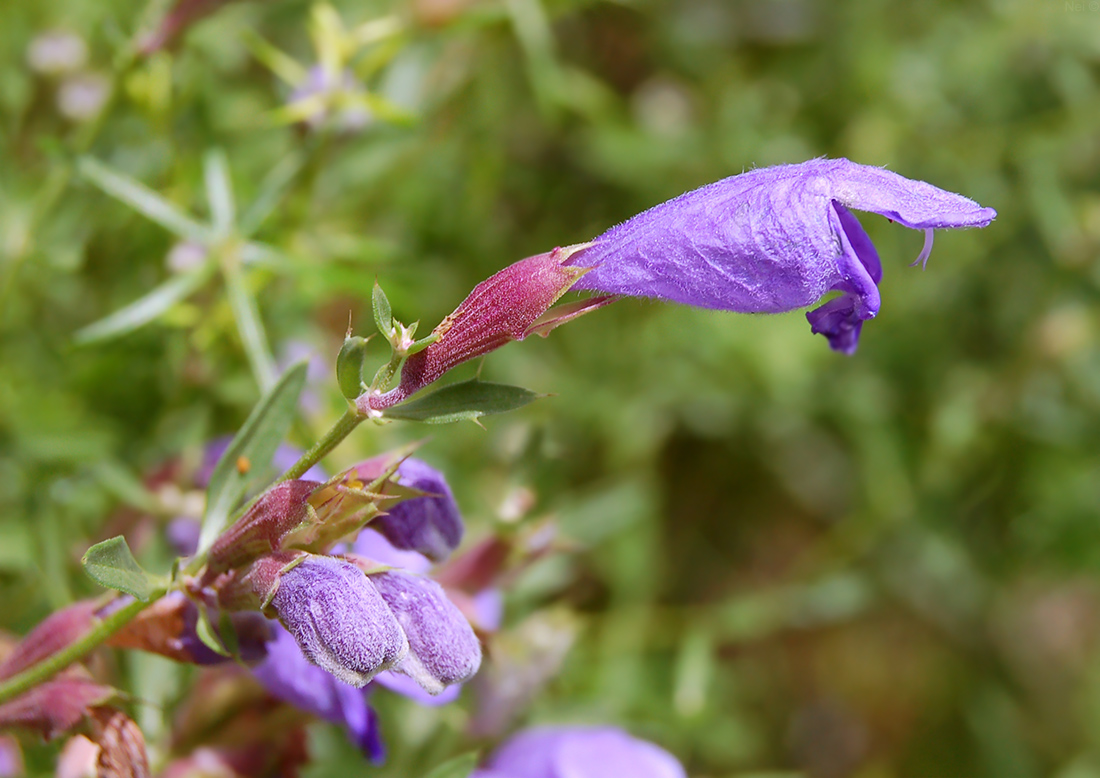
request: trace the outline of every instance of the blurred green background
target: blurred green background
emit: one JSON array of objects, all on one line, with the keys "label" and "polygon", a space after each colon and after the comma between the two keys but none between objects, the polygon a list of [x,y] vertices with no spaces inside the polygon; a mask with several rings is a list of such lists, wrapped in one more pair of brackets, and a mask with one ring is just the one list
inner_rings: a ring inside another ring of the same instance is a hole
[{"label": "blurred green background", "polygon": [[[330,369],[350,315],[358,333],[370,332],[370,291],[377,276],[401,319],[433,327],[480,279],[524,256],[588,239],[648,206],[750,167],[840,155],[966,194],[1000,213],[987,230],[938,234],[927,272],[909,268],[923,237],[874,215],[861,218],[883,257],[882,310],[851,359],[832,353],[801,315],[741,316],[628,300],[485,359],[481,375],[553,395],[479,427],[364,426],[329,459],[331,468],[430,433],[421,455],[448,473],[474,538],[553,521],[563,550],[527,570],[510,593],[497,661],[527,651],[546,684],[491,722],[470,693],[457,706],[431,711],[377,695],[392,759],[378,776],[421,775],[440,760],[532,722],[616,723],[675,752],[693,776],[935,776],[1092,778],[1100,771],[1100,3],[1063,1],[919,2],[487,0],[334,3],[346,29],[396,14],[398,33],[347,51],[317,31],[317,11],[302,0],[250,0],[214,7],[169,49],[132,60],[130,43],[155,27],[168,5],[137,0],[13,0],[0,8],[0,627],[20,634],[53,608],[96,591],[78,567],[86,545],[125,528],[149,565],[168,565],[155,523],[134,521],[134,510],[171,515],[178,506],[143,491],[142,478],[173,457],[195,462],[205,440],[235,430],[259,395],[254,367],[265,358],[238,336],[243,300],[252,299],[278,362],[311,352],[320,365],[292,441],[304,446],[342,411]],[[271,250],[234,273],[237,305],[217,273],[134,331],[77,346],[73,334],[200,264],[172,233],[110,196],[76,165],[83,154],[146,186],[200,221],[212,218],[203,176],[211,150],[223,150],[239,215],[259,196],[282,192],[252,237]],[[353,81],[290,116],[287,60],[303,69],[347,53]],[[141,714],[153,745],[184,685],[154,693],[140,661],[122,659],[134,696],[166,705]],[[312,775],[346,775],[360,763],[338,731],[316,730]],[[48,771],[50,749],[30,750],[30,769]]]}]

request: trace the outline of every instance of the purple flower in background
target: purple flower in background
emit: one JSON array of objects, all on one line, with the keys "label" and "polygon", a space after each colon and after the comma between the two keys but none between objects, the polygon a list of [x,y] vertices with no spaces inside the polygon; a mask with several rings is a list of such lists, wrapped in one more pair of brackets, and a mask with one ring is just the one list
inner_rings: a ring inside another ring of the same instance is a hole
[{"label": "purple flower in background", "polygon": [[573,727],[569,728],[540,728],[523,731],[505,742],[489,759],[485,767],[474,772],[470,778],[607,778],[614,775],[623,778],[687,778],[683,768],[673,756],[656,745],[633,737],[618,729],[610,727],[587,728]]},{"label": "purple flower in background", "polygon": [[436,562],[445,560],[460,543],[464,532],[464,525],[453,495],[442,473],[419,459],[410,458],[403,461],[397,469],[398,484],[428,493],[424,496],[404,500],[386,509],[386,513],[371,522],[370,527],[382,535],[397,548],[417,552]]},{"label": "purple flower in background", "polygon": [[465,681],[477,672],[481,661],[480,643],[466,619],[445,593],[440,585],[429,578],[398,570],[368,576],[398,620],[408,640],[409,653],[393,667],[394,671],[409,676],[430,694],[441,694],[447,686]]},{"label": "purple flower in background", "polygon": [[341,681],[306,659],[293,637],[283,628],[276,626],[274,639],[267,645],[268,653],[266,660],[253,668],[252,673],[272,695],[300,709],[324,720],[344,727],[353,743],[375,764],[381,763],[385,755],[376,713],[368,704],[366,691]]},{"label": "purple flower in background", "polygon": [[325,556],[310,556],[296,566],[280,574],[271,605],[308,659],[341,680],[354,686],[363,686],[378,672],[395,665],[408,654],[409,644],[396,618],[373,584],[358,568],[344,561]]},{"label": "purple flower in background", "polygon": [[801,163],[754,170],[694,190],[653,208],[609,230],[570,258],[570,264],[593,268],[572,288],[621,295],[659,298],[700,307],[743,312],[784,312],[813,304],[831,290],[842,294],[807,314],[813,332],[826,335],[832,348],[848,354],[855,352],[862,323],[878,314],[881,265],[875,248],[850,209],[873,212],[926,233],[925,246],[916,262],[926,262],[935,228],[985,227],[997,214],[971,200],[880,168],[857,164],[844,159],[816,159]]}]

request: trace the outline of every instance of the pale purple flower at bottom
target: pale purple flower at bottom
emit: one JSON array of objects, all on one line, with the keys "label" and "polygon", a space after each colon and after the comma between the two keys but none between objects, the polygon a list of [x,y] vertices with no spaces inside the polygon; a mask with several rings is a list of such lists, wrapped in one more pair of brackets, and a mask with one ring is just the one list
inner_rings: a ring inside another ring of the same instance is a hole
[{"label": "pale purple flower at bottom", "polygon": [[368,703],[366,691],[340,681],[305,658],[292,636],[281,625],[273,625],[274,639],[267,644],[267,659],[251,669],[253,674],[273,696],[321,719],[342,726],[347,732],[350,740],[375,764],[381,764],[385,756],[377,716]]},{"label": "pale purple flower at bottom", "polygon": [[469,778],[687,778],[684,769],[672,755],[654,744],[636,738],[619,729],[611,727],[550,727],[526,730],[512,737],[497,749],[487,761],[485,767],[474,772]]}]

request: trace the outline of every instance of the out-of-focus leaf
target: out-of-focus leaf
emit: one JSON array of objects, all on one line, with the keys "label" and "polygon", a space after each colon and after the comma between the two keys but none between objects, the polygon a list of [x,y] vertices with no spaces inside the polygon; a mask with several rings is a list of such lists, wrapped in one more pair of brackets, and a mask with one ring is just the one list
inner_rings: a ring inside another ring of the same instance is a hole
[{"label": "out-of-focus leaf", "polygon": [[477,379],[467,381],[447,386],[422,398],[413,400],[386,410],[382,417],[389,419],[397,419],[435,424],[477,419],[482,416],[510,411],[528,404],[541,396],[533,391],[517,386],[484,382]]},{"label": "out-of-focus leaf", "polygon": [[225,153],[219,149],[212,149],[204,156],[204,180],[215,236],[222,239],[230,232],[236,219],[235,202]]},{"label": "out-of-focus leaf", "polygon": [[217,463],[211,476],[207,491],[207,505],[200,536],[199,553],[205,552],[225,527],[231,513],[244,497],[252,480],[249,476],[254,468],[238,466],[240,462],[267,463],[271,461],[277,448],[289,429],[296,412],[298,399],[306,379],[306,364],[303,360],[286,371],[275,386],[261,399]]},{"label": "out-of-focus leaf", "polygon": [[224,263],[223,272],[228,300],[247,356],[257,381],[262,389],[269,390],[274,386],[276,379],[276,365],[269,346],[266,333],[252,294],[248,289],[239,265],[233,261]]},{"label": "out-of-focus leaf", "polygon": [[106,193],[128,205],[181,238],[204,244],[208,243],[211,237],[210,229],[190,217],[160,195],[134,179],[119,173],[90,157],[82,157],[79,162],[78,167],[82,175]]},{"label": "out-of-focus leaf", "polygon": [[301,168],[303,160],[300,155],[292,154],[283,159],[269,171],[260,185],[258,194],[249,207],[244,211],[239,224],[240,234],[246,237],[252,235],[273,211],[285,193],[289,185]]},{"label": "out-of-focus leaf", "polygon": [[471,752],[444,762],[430,772],[425,778],[468,778],[476,767],[478,759],[478,752]]},{"label": "out-of-focus leaf", "polygon": [[144,602],[148,602],[158,587],[158,580],[144,570],[133,556],[123,536],[116,536],[92,546],[82,558],[82,563],[87,574],[102,586],[127,593]]},{"label": "out-of-focus leaf", "polygon": [[107,316],[77,331],[74,335],[74,341],[78,344],[85,344],[121,335],[133,331],[155,319],[202,286],[210,277],[213,267],[207,263],[188,272],[171,278],[137,300]]}]

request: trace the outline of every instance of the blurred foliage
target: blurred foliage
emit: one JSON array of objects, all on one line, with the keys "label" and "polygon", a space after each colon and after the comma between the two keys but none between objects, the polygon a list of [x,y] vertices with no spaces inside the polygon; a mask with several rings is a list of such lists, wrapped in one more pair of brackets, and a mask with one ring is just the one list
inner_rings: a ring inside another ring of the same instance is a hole
[{"label": "blurred foliage", "polygon": [[[157,528],[180,507],[145,490],[141,479],[170,458],[199,459],[202,442],[238,428],[259,394],[228,278],[254,305],[281,367],[305,353],[318,361],[293,441],[305,446],[342,412],[332,366],[349,318],[367,335],[372,284],[380,278],[400,319],[434,325],[482,278],[522,256],[585,240],[654,203],[743,169],[828,155],[884,166],[996,207],[1000,218],[987,230],[939,234],[928,272],[906,268],[922,236],[872,216],[862,220],[884,259],[883,307],[852,359],[833,354],[800,315],[747,317],[628,300],[486,359],[481,376],[555,395],[488,424],[433,428],[422,455],[448,472],[475,538],[552,518],[570,549],[530,568],[507,598],[507,628],[486,672],[526,630],[576,634],[545,688],[486,735],[531,722],[615,722],[676,752],[692,775],[1100,777],[1100,10],[1096,3],[1044,0],[813,2],[809,0],[433,0],[336,2],[345,29],[395,15],[401,31],[356,53],[354,83],[389,108],[361,127],[321,100],[310,125],[287,123],[292,90],[271,71],[272,50],[308,69],[332,53],[310,40],[311,5],[300,0],[230,2],[188,29],[175,46],[141,58],[127,52],[168,8],[158,0],[41,0],[0,5],[0,598],[0,626],[21,633],[52,608],[96,590],[78,568],[87,545],[124,530],[143,563],[161,573],[169,562]],[[227,287],[208,278],[146,325],[113,339],[76,346],[73,334],[186,272],[188,253],[171,233],[105,193],[77,169],[82,155],[140,183],[195,220],[218,222],[203,164],[221,149],[238,211],[262,195],[274,169],[289,181],[253,236],[272,251],[269,261],[222,267]],[[476,694],[449,708],[427,709],[377,693],[391,758],[378,776],[418,775],[486,740],[463,735],[478,714]],[[426,434],[423,426],[363,427],[329,459],[334,467]],[[315,729],[313,775],[347,775],[360,758],[336,730]],[[144,659],[124,662],[135,698],[170,703],[185,690]],[[168,713],[144,705],[139,719],[154,745]],[[52,750],[30,751],[31,767],[48,773]]]}]

